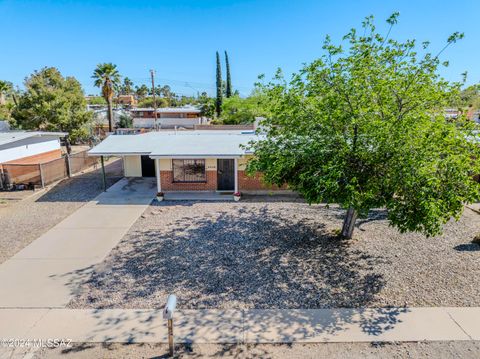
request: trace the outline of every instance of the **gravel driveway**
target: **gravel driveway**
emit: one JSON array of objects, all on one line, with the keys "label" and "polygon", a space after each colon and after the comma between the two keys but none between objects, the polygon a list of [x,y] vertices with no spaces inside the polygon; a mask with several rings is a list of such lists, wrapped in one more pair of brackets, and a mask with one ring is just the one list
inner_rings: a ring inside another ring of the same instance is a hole
[{"label": "gravel driveway", "polygon": [[[102,192],[103,188],[101,176],[98,169],[62,181],[46,192],[40,191],[30,197],[4,207],[0,207],[0,226],[1,230],[0,241],[0,264],[5,261],[79,208]],[[116,160],[106,166],[108,187],[120,179],[122,168],[121,160]],[[15,195],[12,191],[11,195]]]},{"label": "gravel driveway", "polygon": [[373,211],[367,220],[359,220],[354,241],[340,241],[331,234],[340,227],[344,212],[338,208],[294,202],[266,202],[258,200],[233,203],[154,202],[143,214],[120,243],[96,269],[69,306],[76,308],[148,308],[161,307],[169,293],[177,294],[181,308],[307,308],[385,306],[480,306],[480,247],[470,243],[474,233],[480,229],[480,216],[467,208],[460,221],[447,223],[443,236],[430,239],[418,234],[402,234],[387,225],[384,211]]}]

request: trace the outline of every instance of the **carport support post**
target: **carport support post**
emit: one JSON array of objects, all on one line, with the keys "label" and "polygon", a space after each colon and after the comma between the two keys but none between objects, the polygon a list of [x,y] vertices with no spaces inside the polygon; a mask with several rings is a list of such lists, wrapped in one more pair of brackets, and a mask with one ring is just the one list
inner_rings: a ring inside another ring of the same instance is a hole
[{"label": "carport support post", "polygon": [[157,192],[160,193],[161,191],[161,185],[160,168],[160,163],[159,159],[155,159],[155,168],[156,172],[157,188]]},{"label": "carport support post", "polygon": [[106,181],[106,175],[104,163],[104,156],[101,156],[101,160],[102,174],[103,188],[105,193],[107,184]]},{"label": "carport support post", "polygon": [[234,193],[237,193],[239,191],[238,188],[238,160],[236,157],[234,160]]},{"label": "carport support post", "polygon": [[45,188],[45,180],[43,170],[42,164],[40,162],[39,167],[40,176],[41,184],[42,188]]}]

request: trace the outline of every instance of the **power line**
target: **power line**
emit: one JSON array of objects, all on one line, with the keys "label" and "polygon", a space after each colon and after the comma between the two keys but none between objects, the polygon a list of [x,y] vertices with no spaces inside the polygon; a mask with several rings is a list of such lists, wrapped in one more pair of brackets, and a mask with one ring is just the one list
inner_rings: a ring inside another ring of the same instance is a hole
[{"label": "power line", "polygon": [[155,87],[154,80],[155,72],[152,68],[150,71],[151,76],[152,90],[153,101],[154,111],[154,126],[156,130],[157,128],[157,108],[156,104]]}]

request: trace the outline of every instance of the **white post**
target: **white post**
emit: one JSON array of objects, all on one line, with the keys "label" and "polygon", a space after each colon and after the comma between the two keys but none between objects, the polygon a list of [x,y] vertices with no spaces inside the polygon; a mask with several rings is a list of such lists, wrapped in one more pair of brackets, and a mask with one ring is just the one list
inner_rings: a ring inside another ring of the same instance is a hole
[{"label": "white post", "polygon": [[161,191],[161,185],[160,168],[160,164],[159,159],[155,159],[156,174],[157,186],[157,192],[160,193]]},{"label": "white post", "polygon": [[234,160],[234,184],[235,182],[234,189],[234,193],[237,193],[239,191],[238,188],[238,160],[236,157]]}]

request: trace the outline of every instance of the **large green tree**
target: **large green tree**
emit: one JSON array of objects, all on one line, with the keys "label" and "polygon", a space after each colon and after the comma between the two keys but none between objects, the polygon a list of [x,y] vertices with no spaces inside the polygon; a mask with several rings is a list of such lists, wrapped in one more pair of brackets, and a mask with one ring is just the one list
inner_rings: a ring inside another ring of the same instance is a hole
[{"label": "large green tree", "polygon": [[209,97],[207,93],[206,92],[202,92],[198,97],[195,102],[196,103],[198,104],[200,109],[201,109],[201,115],[212,119],[215,113],[215,101],[213,98]]},{"label": "large green tree", "polygon": [[223,99],[222,82],[221,66],[220,57],[218,51],[216,53],[216,100],[215,105],[217,117],[220,117]]},{"label": "large green tree", "polygon": [[226,51],[225,52],[224,51],[225,55],[226,75],[226,87],[225,92],[226,98],[230,98],[232,95],[232,87],[231,80],[230,67],[228,55]]},{"label": "large green tree", "polygon": [[117,66],[111,63],[102,63],[98,64],[92,76],[95,86],[101,88],[102,95],[107,102],[108,110],[109,132],[113,132],[113,113],[112,104],[113,98],[118,89],[120,85],[120,75],[117,69]]},{"label": "large green tree", "polygon": [[[344,38],[347,46],[336,46],[327,38],[323,46],[324,56],[307,65],[288,82],[278,73],[275,80],[263,86],[271,115],[263,125],[267,132],[266,137],[253,145],[257,157],[248,164],[248,172],[262,171],[266,181],[281,185],[285,183],[302,194],[309,203],[337,203],[347,210],[341,234],[346,238],[351,238],[357,216],[366,215],[371,208],[387,208],[389,222],[401,231],[417,231],[429,236],[438,234],[450,217],[459,218],[466,203],[479,199],[480,187],[472,178],[472,174],[480,172],[479,147],[472,139],[476,136],[471,123],[461,118],[454,122],[447,122],[444,117],[444,108],[458,96],[460,84],[451,84],[440,77],[438,73],[440,50],[436,55],[429,52],[429,43],[423,43],[419,49],[414,40],[402,42],[389,38],[392,28],[396,24],[398,14],[393,14],[387,21],[390,26],[387,35],[383,36],[377,32],[372,17],[365,18],[362,31],[351,30]],[[455,32],[448,40],[443,50],[464,35]]]},{"label": "large green tree", "polygon": [[223,124],[244,124],[253,123],[256,117],[262,117],[267,115],[266,110],[262,107],[265,100],[261,93],[254,91],[249,97],[243,98],[237,95],[227,98],[223,102],[221,119]]},{"label": "large green tree", "polygon": [[69,138],[73,141],[84,138],[89,134],[85,126],[92,118],[92,113],[86,110],[86,102],[81,85],[74,77],[63,77],[61,73],[54,67],[45,67],[29,76],[24,82],[25,90],[18,98],[18,105],[14,107],[12,115],[16,122],[16,126],[22,129],[32,130],[60,131],[69,133]]}]

